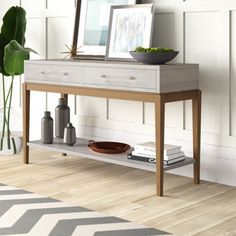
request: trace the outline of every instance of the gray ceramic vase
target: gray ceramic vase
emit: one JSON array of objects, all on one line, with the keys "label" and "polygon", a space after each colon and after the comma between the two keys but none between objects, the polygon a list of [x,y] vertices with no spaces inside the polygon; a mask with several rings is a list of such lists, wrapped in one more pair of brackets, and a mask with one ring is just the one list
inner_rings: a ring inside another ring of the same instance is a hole
[{"label": "gray ceramic vase", "polygon": [[72,124],[73,123],[68,123],[64,130],[64,137],[63,142],[68,145],[71,146],[73,146],[76,142],[76,133],[75,129]]},{"label": "gray ceramic vase", "polygon": [[56,107],[55,112],[55,136],[59,138],[63,138],[64,136],[64,130],[66,126],[70,121],[70,108],[68,107],[64,98],[59,98],[59,105]]},{"label": "gray ceramic vase", "polygon": [[45,111],[44,113],[44,117],[41,120],[41,139],[42,143],[48,144],[52,144],[53,142],[53,120],[51,116],[49,111]]}]

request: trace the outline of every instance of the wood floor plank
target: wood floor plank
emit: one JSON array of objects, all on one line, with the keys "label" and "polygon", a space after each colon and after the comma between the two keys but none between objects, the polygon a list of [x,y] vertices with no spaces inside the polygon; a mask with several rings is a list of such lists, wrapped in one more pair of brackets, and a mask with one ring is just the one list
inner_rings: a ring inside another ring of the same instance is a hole
[{"label": "wood floor plank", "polygon": [[[235,208],[236,210],[236,204],[235,199],[231,202],[227,197],[227,195],[225,195],[225,199],[217,204],[213,204],[209,206],[206,204],[203,208],[196,206],[198,212],[191,217],[189,218],[185,218],[185,220],[180,223],[174,223],[170,226],[165,228],[176,233],[176,235],[183,235],[186,230],[188,231],[190,235],[193,235],[197,233],[205,230],[216,225],[220,224],[226,220],[230,219],[232,216],[236,215]],[[231,197],[233,193],[234,196],[236,196],[236,192],[234,191],[233,191],[231,195]]]},{"label": "wood floor plank", "polygon": [[236,216],[233,217],[228,219],[224,221],[223,222],[216,225],[198,233],[194,234],[194,236],[203,236],[216,235],[235,236],[236,234]]}]

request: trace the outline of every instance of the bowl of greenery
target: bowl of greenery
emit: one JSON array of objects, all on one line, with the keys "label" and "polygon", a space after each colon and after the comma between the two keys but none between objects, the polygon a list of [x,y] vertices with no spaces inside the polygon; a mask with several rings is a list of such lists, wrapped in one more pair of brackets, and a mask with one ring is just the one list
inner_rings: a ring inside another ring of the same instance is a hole
[{"label": "bowl of greenery", "polygon": [[170,48],[157,47],[155,48],[148,48],[138,47],[133,51],[131,51],[129,52],[132,57],[138,61],[142,62],[146,64],[164,64],[169,61],[175,58],[179,52],[174,50]]}]

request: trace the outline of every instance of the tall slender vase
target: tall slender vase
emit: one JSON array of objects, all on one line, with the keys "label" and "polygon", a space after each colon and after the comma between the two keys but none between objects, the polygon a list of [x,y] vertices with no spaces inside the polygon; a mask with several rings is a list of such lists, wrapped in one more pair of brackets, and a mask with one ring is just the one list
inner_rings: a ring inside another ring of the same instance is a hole
[{"label": "tall slender vase", "polygon": [[59,138],[63,138],[64,136],[64,130],[67,124],[70,123],[70,110],[69,105],[68,107],[64,98],[59,98],[59,105],[56,107],[55,112],[55,136]]},{"label": "tall slender vase", "polygon": [[44,116],[41,121],[41,141],[46,144],[52,144],[53,142],[53,120],[51,116],[49,111],[45,111],[44,114]]}]

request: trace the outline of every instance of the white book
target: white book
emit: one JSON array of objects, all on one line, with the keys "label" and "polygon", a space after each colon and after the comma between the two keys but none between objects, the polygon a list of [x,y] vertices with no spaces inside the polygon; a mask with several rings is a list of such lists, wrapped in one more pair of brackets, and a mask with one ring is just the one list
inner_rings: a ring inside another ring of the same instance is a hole
[{"label": "white book", "polygon": [[171,154],[173,155],[168,155],[164,156],[164,160],[170,161],[171,160],[181,157],[185,156],[185,155],[183,151],[178,152],[180,153]]},{"label": "white book", "polygon": [[[137,152],[147,154],[156,155],[156,149],[155,142],[144,142],[146,143],[136,144],[134,146],[134,150]],[[179,146],[168,144],[164,144],[164,155],[170,155],[175,154],[181,152],[181,146]]]},{"label": "white book", "polygon": [[[171,155],[164,155],[163,159],[168,161],[176,158],[184,156],[184,151],[183,153],[182,151]],[[140,152],[134,151],[132,151],[132,155],[143,157],[150,158],[156,158],[156,154],[148,154]]]},{"label": "white book", "polygon": [[185,160],[185,156],[183,156],[170,160],[166,160],[168,161],[164,160],[164,165],[170,165],[176,163],[180,161],[184,161]]}]

